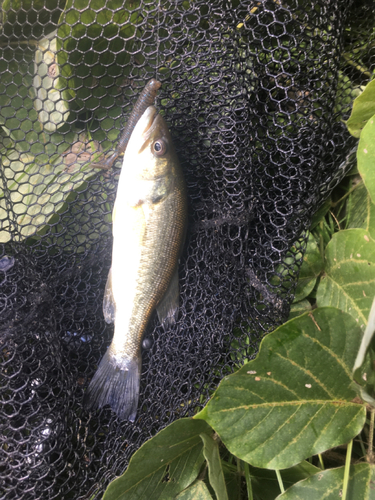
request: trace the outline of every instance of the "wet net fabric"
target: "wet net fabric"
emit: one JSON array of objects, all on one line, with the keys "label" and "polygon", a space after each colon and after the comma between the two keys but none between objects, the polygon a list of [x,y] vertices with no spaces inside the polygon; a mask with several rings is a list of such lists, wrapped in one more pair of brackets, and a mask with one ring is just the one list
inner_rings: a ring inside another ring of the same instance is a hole
[{"label": "wet net fabric", "polygon": [[[354,34],[374,25],[374,2],[308,1],[158,1],[69,1],[3,2],[0,54],[0,151],[1,155],[0,244],[0,350],[1,362],[0,395],[0,497],[10,499],[77,499],[100,498],[108,482],[124,470],[132,454],[146,440],[176,418],[192,415],[203,406],[221,378],[255,355],[262,336],[287,319],[313,214],[352,165],[350,153],[355,145],[342,120],[347,118],[356,89],[372,76],[358,70],[361,61],[373,66],[375,54],[363,51],[363,40]],[[162,82],[156,105],[167,120],[186,178],[189,201],[189,227],[179,270],[181,292],[179,321],[165,332],[153,316],[146,334],[138,413],[135,423],[119,422],[109,407],[90,413],[81,408],[84,392],[111,340],[114,328],[103,321],[102,300],[111,258],[111,215],[122,158],[108,172],[91,168],[89,164],[112,152],[134,104],[145,83],[154,76]],[[356,48],[357,60],[342,64],[348,49]]]}]

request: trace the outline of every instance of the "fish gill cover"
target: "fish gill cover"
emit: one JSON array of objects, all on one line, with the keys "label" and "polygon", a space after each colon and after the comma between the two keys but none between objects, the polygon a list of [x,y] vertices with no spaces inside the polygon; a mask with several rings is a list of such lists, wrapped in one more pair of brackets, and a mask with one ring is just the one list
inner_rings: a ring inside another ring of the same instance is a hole
[{"label": "fish gill cover", "polygon": [[[287,319],[313,214],[351,166],[347,159],[353,145],[342,120],[348,117],[355,89],[370,79],[355,60],[348,61],[344,49],[349,43],[371,68],[374,53],[363,53],[361,40],[356,38],[359,28],[374,26],[373,1],[342,2],[338,0],[189,1],[141,0],[3,0],[0,39],[0,124],[1,184],[0,208],[1,408],[0,497],[10,499],[99,499],[109,481],[124,470],[131,456],[143,442],[176,418],[193,414],[203,406],[221,378],[256,353],[259,339]],[[135,422],[120,422],[109,407],[89,413],[82,407],[83,395],[113,335],[113,326],[104,323],[102,302],[112,251],[111,215],[122,158],[108,171],[90,167],[114,152],[131,110],[146,82],[154,77],[162,83],[155,103],[167,122],[186,178],[189,206],[189,225],[179,268],[180,306],[178,322],[164,331],[154,314],[146,333],[138,411]]]}]

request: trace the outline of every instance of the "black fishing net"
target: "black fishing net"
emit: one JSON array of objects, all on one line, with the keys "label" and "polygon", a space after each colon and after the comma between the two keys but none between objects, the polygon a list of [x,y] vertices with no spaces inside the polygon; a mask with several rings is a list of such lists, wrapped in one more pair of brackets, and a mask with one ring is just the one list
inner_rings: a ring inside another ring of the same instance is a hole
[{"label": "black fishing net", "polygon": [[[131,455],[150,437],[176,418],[191,415],[201,408],[221,378],[255,355],[261,337],[287,319],[312,217],[329,193],[351,167],[354,142],[349,136],[344,123],[357,90],[370,79],[375,56],[373,40],[374,1],[304,0],[221,1],[109,0],[11,0],[3,2],[0,41],[0,137],[1,169],[0,228],[0,300],[1,414],[0,496],[9,499],[99,499],[109,481],[124,470]],[[163,82],[156,103],[168,123],[186,178],[189,202],[189,227],[179,270],[181,292],[178,324],[164,331],[155,315],[148,326],[144,350],[139,407],[135,423],[120,422],[110,408],[88,412],[82,406],[83,395],[111,339],[114,328],[103,321],[102,302],[112,251],[111,215],[122,158],[108,171],[91,168],[90,163],[113,151],[139,93],[152,76]]]}]

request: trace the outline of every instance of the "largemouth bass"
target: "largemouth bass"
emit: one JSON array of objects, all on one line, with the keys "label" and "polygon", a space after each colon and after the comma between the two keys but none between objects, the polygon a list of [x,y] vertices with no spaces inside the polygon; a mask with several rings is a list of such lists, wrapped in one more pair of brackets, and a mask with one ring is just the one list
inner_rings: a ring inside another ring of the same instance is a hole
[{"label": "largemouth bass", "polygon": [[138,405],[141,365],[141,346],[142,338],[152,313],[156,308],[160,321],[166,325],[175,322],[179,299],[177,266],[184,238],[186,222],[186,194],[183,176],[165,120],[157,112],[155,106],[149,106],[138,121],[132,133],[125,152],[113,213],[113,237],[112,266],[108,277],[103,304],[103,312],[106,321],[115,323],[113,340],[92,379],[85,396],[85,405],[91,407],[110,405],[120,419],[135,420]]}]

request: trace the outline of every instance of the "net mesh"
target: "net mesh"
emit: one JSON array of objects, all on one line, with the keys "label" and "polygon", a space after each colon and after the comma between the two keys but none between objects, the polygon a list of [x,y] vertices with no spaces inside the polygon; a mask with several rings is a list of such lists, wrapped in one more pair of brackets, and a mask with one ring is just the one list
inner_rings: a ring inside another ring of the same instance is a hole
[{"label": "net mesh", "polygon": [[[347,118],[357,89],[370,79],[375,55],[371,39],[374,22],[373,1],[305,0],[220,1],[110,0],[23,0],[3,2],[0,41],[0,151],[1,155],[0,242],[1,373],[0,406],[1,445],[0,460],[0,496],[9,499],[99,499],[109,481],[124,470],[130,457],[143,442],[176,418],[191,415],[203,406],[222,377],[256,354],[260,338],[287,319],[313,214],[351,166],[351,153],[355,143],[349,136],[342,120]],[[181,291],[179,321],[165,332],[153,316],[146,333],[147,345],[144,349],[139,406],[136,423],[120,422],[109,408],[89,413],[82,408],[83,394],[111,340],[114,328],[103,321],[102,300],[111,258],[111,215],[122,158],[109,172],[91,168],[89,164],[112,152],[140,91],[152,76],[163,82],[156,103],[167,121],[186,177],[189,201],[188,234],[179,269]]]}]

